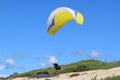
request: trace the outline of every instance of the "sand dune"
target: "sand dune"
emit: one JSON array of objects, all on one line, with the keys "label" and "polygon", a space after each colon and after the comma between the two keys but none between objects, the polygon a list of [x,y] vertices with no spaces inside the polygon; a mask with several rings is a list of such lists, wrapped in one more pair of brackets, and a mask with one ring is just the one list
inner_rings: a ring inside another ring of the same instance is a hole
[{"label": "sand dune", "polygon": [[41,78],[40,76],[42,75],[37,75],[27,78],[29,77],[17,78],[11,80],[90,80],[94,78],[95,76],[98,80],[102,78],[103,79],[107,77],[110,77],[120,75],[120,67],[116,67],[116,68],[101,70],[95,70],[89,71],[79,72],[75,72],[69,73],[61,74],[58,76],[47,76],[43,75],[45,76]]}]

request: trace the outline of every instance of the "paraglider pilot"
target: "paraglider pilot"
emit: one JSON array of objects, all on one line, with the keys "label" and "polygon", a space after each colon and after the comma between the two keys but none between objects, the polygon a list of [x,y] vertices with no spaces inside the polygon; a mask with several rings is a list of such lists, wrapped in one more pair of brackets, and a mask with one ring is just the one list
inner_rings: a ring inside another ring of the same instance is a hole
[{"label": "paraglider pilot", "polygon": [[55,69],[56,75],[59,75],[59,71],[61,68],[60,64],[59,66],[58,63],[53,63]]}]

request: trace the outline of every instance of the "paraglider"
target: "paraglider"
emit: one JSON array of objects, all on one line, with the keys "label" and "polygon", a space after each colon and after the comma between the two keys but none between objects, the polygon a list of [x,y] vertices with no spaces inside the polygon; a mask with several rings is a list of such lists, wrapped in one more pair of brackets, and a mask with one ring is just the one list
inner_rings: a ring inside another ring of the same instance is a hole
[{"label": "paraglider", "polygon": [[50,14],[50,15],[48,19],[47,26],[47,30],[50,35],[54,35],[63,25],[72,20],[75,20],[77,24],[81,24],[82,26],[84,19],[83,15],[79,12],[70,8],[65,7],[61,7],[56,9]]}]

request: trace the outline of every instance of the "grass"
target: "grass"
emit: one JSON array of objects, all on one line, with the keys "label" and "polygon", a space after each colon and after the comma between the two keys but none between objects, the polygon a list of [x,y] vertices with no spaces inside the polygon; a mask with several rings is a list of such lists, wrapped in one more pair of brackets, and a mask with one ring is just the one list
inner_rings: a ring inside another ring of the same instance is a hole
[{"label": "grass", "polygon": [[[120,76],[114,76],[112,77],[107,77],[104,79],[99,79],[102,80],[120,80]],[[93,80],[98,80],[97,77],[92,78],[94,79],[90,79]]]},{"label": "grass", "polygon": [[[82,60],[84,61],[75,62],[77,63],[72,63],[67,65],[63,65],[61,66],[62,68],[60,71],[60,73],[64,73],[75,72],[79,72],[92,70],[105,69],[109,69],[115,67],[119,67],[120,65],[120,61],[112,62],[109,63],[100,61],[98,60]],[[43,69],[34,70],[20,74],[17,73],[10,76],[8,77],[27,77],[37,74],[39,72],[48,72],[50,74],[54,74],[54,70],[55,71],[53,67],[49,67],[51,68]]]}]

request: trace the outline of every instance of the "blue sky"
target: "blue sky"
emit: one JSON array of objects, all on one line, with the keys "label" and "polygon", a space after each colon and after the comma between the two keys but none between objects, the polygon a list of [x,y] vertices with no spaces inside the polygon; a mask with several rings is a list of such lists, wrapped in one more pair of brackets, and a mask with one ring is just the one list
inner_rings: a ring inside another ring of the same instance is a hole
[{"label": "blue sky", "polygon": [[[90,59],[88,58],[93,57],[99,60],[106,61],[112,61],[119,60],[120,58],[120,35],[120,4],[119,6],[120,2],[119,0],[0,0],[0,76],[5,76],[13,73],[16,72],[20,73],[36,69],[38,69],[42,68],[41,63],[43,63],[47,65],[46,57],[49,56],[55,56],[58,60],[60,65],[61,64],[67,64],[78,61],[83,60]],[[65,25],[59,30],[55,36],[51,36],[47,33],[46,26],[47,20],[51,12],[58,7],[67,7],[80,11],[84,16],[85,21],[83,26],[78,25],[74,22],[76,21],[71,21]],[[8,68],[4,68],[4,66],[8,66]]]}]

